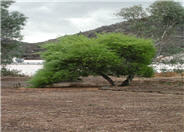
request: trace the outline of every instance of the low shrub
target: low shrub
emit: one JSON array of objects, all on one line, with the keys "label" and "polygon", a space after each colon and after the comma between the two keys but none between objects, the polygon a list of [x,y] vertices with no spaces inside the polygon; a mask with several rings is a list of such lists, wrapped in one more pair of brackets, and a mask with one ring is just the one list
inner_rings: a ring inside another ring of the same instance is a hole
[{"label": "low shrub", "polygon": [[1,76],[6,76],[19,77],[24,77],[25,75],[21,73],[19,72],[21,71],[15,70],[11,70],[4,67],[1,69]]}]

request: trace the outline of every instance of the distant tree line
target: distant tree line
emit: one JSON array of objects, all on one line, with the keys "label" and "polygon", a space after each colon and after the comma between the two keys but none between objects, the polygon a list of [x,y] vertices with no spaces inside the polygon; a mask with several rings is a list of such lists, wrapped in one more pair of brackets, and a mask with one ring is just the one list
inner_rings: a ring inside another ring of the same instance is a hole
[{"label": "distant tree line", "polygon": [[177,42],[176,38],[172,37],[174,36],[176,31],[179,30],[178,28],[184,27],[184,8],[181,4],[181,3],[170,0],[168,1],[157,0],[157,1],[152,4],[147,8],[145,9],[140,5],[138,5],[126,8],[121,9],[121,11],[116,15],[120,16],[126,20],[130,23],[131,23],[131,29],[137,36],[141,37],[152,38],[154,41],[157,48],[157,56],[158,56],[165,53],[162,52],[166,51],[166,52],[171,54],[175,54],[181,51],[184,51],[184,49],[178,48],[177,49],[176,43],[183,43],[184,46],[184,42]]}]

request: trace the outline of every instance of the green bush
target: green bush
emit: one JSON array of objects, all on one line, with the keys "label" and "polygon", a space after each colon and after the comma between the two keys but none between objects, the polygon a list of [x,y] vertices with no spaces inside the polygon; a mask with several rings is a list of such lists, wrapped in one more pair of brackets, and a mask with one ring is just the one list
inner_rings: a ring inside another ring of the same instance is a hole
[{"label": "green bush", "polygon": [[65,81],[72,81],[76,80],[80,77],[83,76],[96,75],[113,74],[110,69],[114,69],[118,67],[122,67],[123,61],[120,57],[116,55],[116,53],[109,50],[106,46],[98,44],[96,40],[87,38],[88,37],[73,35],[75,36],[67,36],[63,38],[56,44],[49,44],[44,46],[47,50],[46,52],[42,53],[42,57],[46,60],[44,64],[44,68],[37,72],[37,73],[30,81],[33,87],[44,87],[49,84],[52,84],[56,82]]},{"label": "green bush", "polygon": [[[123,69],[118,69],[118,71],[113,71],[117,76],[122,75],[126,75],[128,76],[126,80],[122,83],[123,86],[126,81],[126,85],[128,85],[135,75],[141,76],[145,76],[146,74],[146,77],[154,75],[153,74],[153,69],[150,67],[147,66],[150,65],[155,54],[155,48],[152,40],[148,39],[137,38],[133,36],[124,35],[120,33],[110,33],[108,34],[101,34],[97,35],[97,39],[98,43],[104,45],[108,47],[108,49],[114,51],[122,59],[124,59]],[[148,70],[150,72],[149,74],[145,72]]]},{"label": "green bush", "polygon": [[145,69],[141,71],[143,71],[141,75],[143,77],[152,77],[154,75],[154,71],[152,67],[145,66],[147,67],[143,68]]},{"label": "green bush", "polygon": [[[46,85],[64,81],[73,81],[79,79],[79,77],[93,75],[93,76],[100,75],[105,79],[112,85],[114,85],[113,80],[108,76],[133,75],[138,74],[142,70],[144,70],[141,65],[145,66],[149,65],[154,54],[154,48],[150,40],[138,39],[134,37],[122,35],[123,34],[112,33],[114,34],[108,34],[100,35],[96,38],[88,38],[82,35],[78,35],[66,36],[62,38],[56,43],[52,43],[42,46],[47,50],[40,54],[45,61],[44,68],[37,72],[35,76],[30,80],[32,87],[45,87]],[[150,49],[150,52],[146,51]]]}]

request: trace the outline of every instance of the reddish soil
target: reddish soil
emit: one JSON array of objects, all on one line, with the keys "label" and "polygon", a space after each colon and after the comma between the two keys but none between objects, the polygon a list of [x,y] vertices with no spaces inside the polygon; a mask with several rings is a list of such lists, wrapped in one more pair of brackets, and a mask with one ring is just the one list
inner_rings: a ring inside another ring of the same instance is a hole
[{"label": "reddish soil", "polygon": [[[175,77],[176,78],[169,77],[167,78],[163,77],[147,79],[136,78],[131,85],[127,87],[111,88],[109,86],[109,90],[99,90],[102,86],[109,85],[99,77],[95,78],[90,77],[85,79],[81,82],[56,84],[54,87],[64,87],[62,88],[48,88],[40,89],[22,88],[27,85],[25,82],[28,78],[9,78],[2,78],[2,131],[5,132],[184,132],[184,86],[180,79]],[[121,79],[116,79],[119,84]]]}]

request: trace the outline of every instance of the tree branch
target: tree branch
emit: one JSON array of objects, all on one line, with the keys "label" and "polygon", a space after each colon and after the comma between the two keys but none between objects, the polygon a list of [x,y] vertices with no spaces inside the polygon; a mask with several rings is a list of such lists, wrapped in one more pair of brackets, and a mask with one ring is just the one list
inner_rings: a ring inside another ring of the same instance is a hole
[{"label": "tree branch", "polygon": [[101,73],[100,75],[106,80],[113,86],[115,86],[114,82],[110,77],[105,74]]}]

